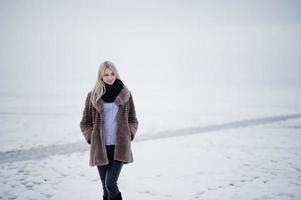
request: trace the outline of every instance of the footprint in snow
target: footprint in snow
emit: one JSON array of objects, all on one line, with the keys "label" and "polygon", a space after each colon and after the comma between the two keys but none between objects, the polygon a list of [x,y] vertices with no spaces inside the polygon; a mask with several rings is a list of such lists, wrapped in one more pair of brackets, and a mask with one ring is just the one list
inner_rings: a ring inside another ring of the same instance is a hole
[{"label": "footprint in snow", "polygon": [[205,191],[200,191],[196,193],[194,198],[197,199],[201,198],[202,195],[205,194]]},{"label": "footprint in snow", "polygon": [[282,192],[280,193],[272,193],[276,196],[281,197],[289,197],[287,198],[293,199],[295,197],[294,194]]}]

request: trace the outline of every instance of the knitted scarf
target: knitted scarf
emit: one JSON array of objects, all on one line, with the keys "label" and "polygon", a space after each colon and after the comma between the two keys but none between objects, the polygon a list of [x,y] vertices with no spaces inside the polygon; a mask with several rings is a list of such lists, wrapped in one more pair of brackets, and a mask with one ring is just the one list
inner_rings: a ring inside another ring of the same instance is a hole
[{"label": "knitted scarf", "polygon": [[117,97],[121,90],[122,90],[123,86],[123,82],[121,80],[117,79],[116,79],[112,85],[109,85],[105,83],[105,87],[106,91],[105,92],[102,96],[101,98],[106,102],[114,102],[116,97]]}]

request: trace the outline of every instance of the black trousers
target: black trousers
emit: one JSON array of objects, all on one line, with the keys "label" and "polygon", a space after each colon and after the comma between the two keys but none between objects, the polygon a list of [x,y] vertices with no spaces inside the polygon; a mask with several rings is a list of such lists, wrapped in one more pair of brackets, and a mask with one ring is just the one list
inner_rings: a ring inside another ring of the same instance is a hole
[{"label": "black trousers", "polygon": [[115,145],[107,145],[106,148],[107,153],[109,161],[108,165],[101,166],[97,166],[97,167],[102,184],[103,192],[103,196],[114,198],[115,197],[120,193],[117,183],[121,170],[123,166],[123,162],[114,160],[114,153]]}]

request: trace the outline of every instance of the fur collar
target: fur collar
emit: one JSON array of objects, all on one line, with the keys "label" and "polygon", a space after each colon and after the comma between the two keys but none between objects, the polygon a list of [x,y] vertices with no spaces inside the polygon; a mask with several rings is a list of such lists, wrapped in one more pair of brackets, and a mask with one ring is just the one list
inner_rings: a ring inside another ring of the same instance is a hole
[{"label": "fur collar", "polygon": [[[126,86],[124,85],[122,89],[116,98],[114,102],[115,102],[117,106],[118,104],[118,106],[123,105],[127,102],[128,102],[129,99],[131,94],[130,93],[130,92]],[[96,107],[94,107],[97,111],[101,113],[102,110],[99,109],[104,107],[102,105],[104,102],[101,97],[97,102],[96,105]]]}]

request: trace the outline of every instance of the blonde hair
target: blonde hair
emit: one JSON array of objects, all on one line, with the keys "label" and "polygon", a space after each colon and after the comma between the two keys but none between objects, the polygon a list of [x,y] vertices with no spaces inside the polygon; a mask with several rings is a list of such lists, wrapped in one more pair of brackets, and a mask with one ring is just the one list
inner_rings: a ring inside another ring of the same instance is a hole
[{"label": "blonde hair", "polygon": [[96,108],[96,103],[101,97],[105,92],[105,85],[103,81],[104,74],[106,69],[110,69],[115,75],[117,77],[115,78],[120,80],[120,77],[117,70],[115,65],[111,62],[110,61],[106,61],[102,63],[101,63],[99,67],[96,84],[95,85],[92,91],[90,100],[93,106],[94,105]]}]

